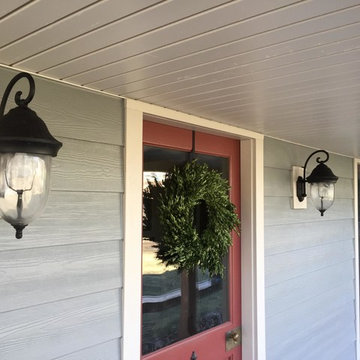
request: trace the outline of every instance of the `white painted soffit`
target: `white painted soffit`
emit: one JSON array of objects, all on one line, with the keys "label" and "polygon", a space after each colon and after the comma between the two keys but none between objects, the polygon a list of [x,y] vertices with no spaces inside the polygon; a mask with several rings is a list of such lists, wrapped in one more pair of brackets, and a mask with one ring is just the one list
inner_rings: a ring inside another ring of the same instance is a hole
[{"label": "white painted soffit", "polygon": [[[287,140],[360,158],[360,126],[358,121],[360,108],[360,0],[243,0],[239,1],[219,0],[99,0],[60,1],[56,0],[2,0],[0,11],[0,64],[35,73],[40,75],[112,94],[166,107]],[[0,81],[0,90],[7,86]]]}]

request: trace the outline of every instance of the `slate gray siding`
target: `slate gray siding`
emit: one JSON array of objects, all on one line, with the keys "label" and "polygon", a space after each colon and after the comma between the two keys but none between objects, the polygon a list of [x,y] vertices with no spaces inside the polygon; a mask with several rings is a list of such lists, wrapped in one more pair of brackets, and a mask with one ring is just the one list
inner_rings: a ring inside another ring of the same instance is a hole
[{"label": "slate gray siding", "polygon": [[[340,177],[336,186],[336,203],[321,217],[309,200],[307,210],[291,210],[291,169],[293,165],[302,166],[313,150],[308,148],[272,139],[266,137],[265,142],[265,264],[266,329],[267,360],[355,360],[354,255],[353,190],[353,159],[330,154],[329,167]],[[315,162],[310,162],[309,171],[315,167]]]},{"label": "slate gray siding", "polygon": [[[122,276],[122,249],[123,147],[123,104],[121,100],[35,77],[36,90],[35,97],[30,106],[44,119],[52,133],[63,142],[63,147],[53,162],[52,189],[46,209],[41,217],[24,230],[24,237],[20,240],[15,239],[13,228],[0,220],[0,360],[48,360],[52,359],[71,360],[120,360]],[[5,69],[0,69],[0,95],[15,72]],[[7,110],[13,105],[9,104]]]}]

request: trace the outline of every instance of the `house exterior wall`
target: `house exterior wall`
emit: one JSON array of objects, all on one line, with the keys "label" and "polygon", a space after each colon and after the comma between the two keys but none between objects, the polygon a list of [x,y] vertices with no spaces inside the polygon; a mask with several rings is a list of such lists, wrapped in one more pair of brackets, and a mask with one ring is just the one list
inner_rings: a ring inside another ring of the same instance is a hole
[{"label": "house exterior wall", "polygon": [[[41,217],[24,230],[24,239],[16,240],[11,226],[0,220],[0,360],[51,360],[112,360],[121,358],[123,269],[124,115],[124,103],[119,99],[35,77],[36,87],[35,97],[30,105],[46,122],[50,130],[64,145],[53,162],[52,189],[47,207]],[[291,193],[290,174],[292,165],[302,166],[311,149],[272,139],[265,138],[265,247],[266,347],[268,360],[304,360],[355,359],[354,260],[353,166],[352,159],[331,154],[329,165],[339,178],[335,204],[323,217],[309,204],[307,210],[290,210]],[[0,69],[0,95],[16,72]],[[24,95],[28,86],[24,81]],[[14,105],[9,102],[7,110]]]},{"label": "house exterior wall", "polygon": [[[53,135],[64,143],[57,158],[53,159],[52,188],[47,206],[42,216],[27,227],[21,240],[15,239],[13,227],[0,220],[0,360],[45,360],[49,359],[74,360],[100,360],[120,359],[122,279],[122,250],[123,146],[123,102],[119,99],[35,77],[36,93],[30,106],[45,121]],[[0,94],[16,72],[5,69],[0,69]],[[27,95],[27,84],[24,80],[24,94]],[[14,105],[8,104],[6,112]],[[17,85],[10,97],[14,97]]]},{"label": "house exterior wall", "polygon": [[[302,166],[313,150],[308,148],[268,138],[265,138],[264,149],[265,219],[265,292],[267,360],[351,360],[355,359],[355,325],[354,254],[353,168],[353,159],[331,154],[328,164],[339,179],[336,185],[336,199],[334,205],[321,217],[319,212],[313,207],[310,199],[307,210],[291,210],[291,169],[293,165]],[[309,172],[315,167],[315,161],[308,164]]]}]

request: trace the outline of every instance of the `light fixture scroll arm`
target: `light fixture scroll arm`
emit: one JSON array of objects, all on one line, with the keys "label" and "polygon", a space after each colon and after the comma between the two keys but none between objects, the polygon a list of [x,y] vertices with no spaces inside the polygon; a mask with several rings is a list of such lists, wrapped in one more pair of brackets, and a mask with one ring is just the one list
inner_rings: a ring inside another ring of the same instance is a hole
[{"label": "light fixture scroll arm", "polygon": [[312,156],[318,153],[323,153],[327,156],[325,160],[320,160],[320,156],[315,159],[318,164],[327,162],[329,158],[329,154],[327,151],[323,150],[317,150],[310,154],[305,163],[303,169],[303,177],[299,176],[297,180],[297,196],[299,201],[302,202],[307,195],[306,192],[306,184],[307,180],[306,175],[306,171],[307,165]]},{"label": "light fixture scroll arm", "polygon": [[17,81],[24,77],[28,79],[30,88],[29,87],[29,92],[28,96],[24,99],[21,99],[22,91],[17,91],[15,95],[15,102],[18,106],[23,107],[27,107],[28,103],[30,103],[34,96],[35,92],[35,83],[33,78],[30,74],[23,72],[22,72],[14,76],[14,77],[9,83],[5,90],[0,106],[0,118],[4,116],[5,108],[9,95],[13,87]]}]

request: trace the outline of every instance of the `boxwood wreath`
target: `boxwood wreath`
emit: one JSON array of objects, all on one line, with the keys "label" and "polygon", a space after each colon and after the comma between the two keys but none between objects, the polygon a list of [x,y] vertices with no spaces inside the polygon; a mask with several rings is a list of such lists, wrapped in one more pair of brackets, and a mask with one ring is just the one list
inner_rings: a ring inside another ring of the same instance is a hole
[{"label": "boxwood wreath", "polygon": [[[148,182],[148,186],[144,191],[145,199],[156,200],[159,216],[161,236],[155,240],[157,258],[163,262],[166,266],[170,265],[174,266],[179,270],[193,271],[197,267],[204,271],[208,270],[210,275],[223,275],[224,271],[223,259],[232,243],[231,230],[239,231],[240,222],[235,211],[235,206],[229,201],[229,192],[230,188],[226,179],[222,178],[221,174],[215,170],[210,169],[206,164],[201,164],[194,160],[182,166],[176,166],[167,174],[162,182],[154,179],[154,182]],[[206,212],[206,224],[200,231],[195,223],[194,210],[201,205]]]}]

